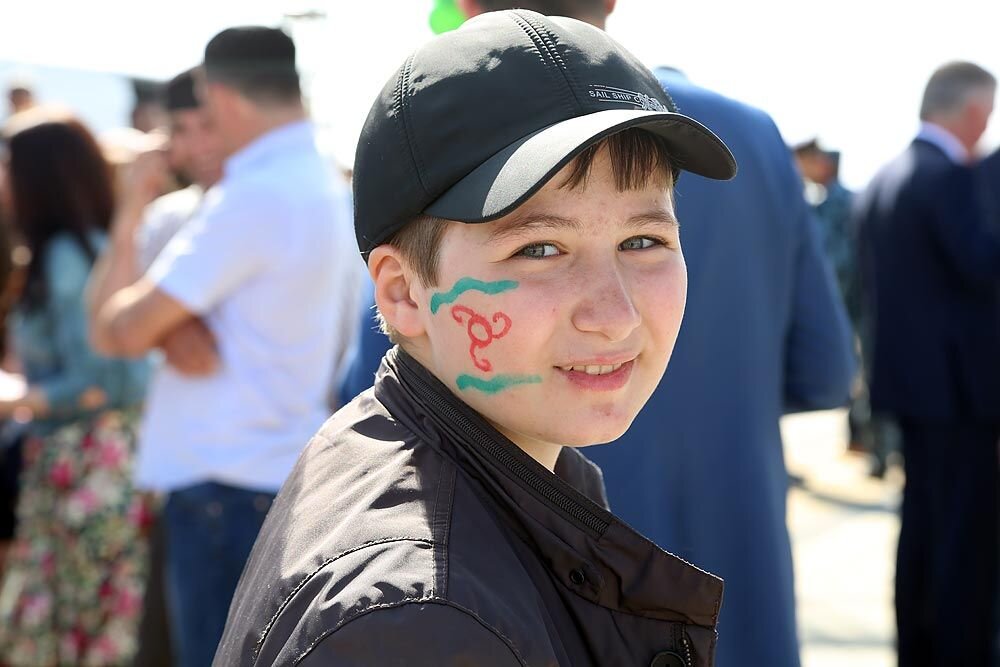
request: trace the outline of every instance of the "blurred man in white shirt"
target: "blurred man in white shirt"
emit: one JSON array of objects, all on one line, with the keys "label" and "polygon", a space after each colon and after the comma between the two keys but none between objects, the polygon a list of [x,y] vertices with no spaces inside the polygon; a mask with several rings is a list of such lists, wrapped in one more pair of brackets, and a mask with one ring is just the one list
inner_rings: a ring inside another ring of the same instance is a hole
[{"label": "blurred man in white shirt", "polygon": [[189,376],[164,368],[148,400],[139,466],[146,480],[168,493],[164,514],[167,544],[167,585],[178,665],[209,665],[224,625],[231,595],[270,503],[305,443],[329,414],[326,401],[338,348],[340,291],[354,283],[356,255],[345,213],[345,201],[332,184],[335,178],[316,149],[314,131],[302,104],[293,43],[281,30],[249,26],[225,30],[207,44],[198,90],[216,125],[226,159],[222,180],[208,192],[197,214],[175,234],[147,272],[135,281],[119,280],[107,301],[95,305],[91,332],[95,345],[107,354],[139,355],[158,345],[174,328],[201,317],[213,336],[218,352],[217,365],[202,376]]}]

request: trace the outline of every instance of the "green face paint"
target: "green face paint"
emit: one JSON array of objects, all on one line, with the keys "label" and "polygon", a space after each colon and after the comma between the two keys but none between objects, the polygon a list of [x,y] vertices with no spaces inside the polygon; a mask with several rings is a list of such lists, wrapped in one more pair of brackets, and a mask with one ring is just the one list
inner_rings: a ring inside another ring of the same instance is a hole
[{"label": "green face paint", "polygon": [[469,375],[463,374],[458,376],[456,383],[459,390],[474,389],[492,395],[517,385],[541,383],[541,377],[537,375],[497,375],[487,380]]},{"label": "green face paint", "polygon": [[432,314],[437,312],[442,305],[450,304],[457,300],[460,295],[468,291],[478,291],[489,295],[493,295],[513,289],[518,286],[518,282],[510,280],[487,282],[468,277],[463,277],[457,281],[450,291],[434,293],[430,301],[430,307]]}]

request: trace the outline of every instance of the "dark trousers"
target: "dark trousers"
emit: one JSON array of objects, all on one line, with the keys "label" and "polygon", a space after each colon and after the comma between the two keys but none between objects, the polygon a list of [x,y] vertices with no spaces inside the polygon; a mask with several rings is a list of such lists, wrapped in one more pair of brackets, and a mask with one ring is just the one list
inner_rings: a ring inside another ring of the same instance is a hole
[{"label": "dark trousers", "polygon": [[953,667],[986,667],[992,665],[998,561],[998,444],[1000,425],[968,423],[929,423],[903,419],[901,423],[906,478],[897,559],[895,593],[900,667],[946,666]]},{"label": "dark trousers", "polygon": [[133,662],[134,667],[171,667],[173,663],[172,649],[165,596],[164,578],[165,562],[165,537],[162,517],[158,515],[153,518],[149,531],[149,570],[143,604],[143,613],[139,628],[137,652]]},{"label": "dark trousers", "polygon": [[274,495],[211,482],[190,487],[170,493],[163,512],[166,541],[166,587],[176,663],[179,667],[207,667],[212,663],[217,646],[222,636],[231,600],[246,562]]}]

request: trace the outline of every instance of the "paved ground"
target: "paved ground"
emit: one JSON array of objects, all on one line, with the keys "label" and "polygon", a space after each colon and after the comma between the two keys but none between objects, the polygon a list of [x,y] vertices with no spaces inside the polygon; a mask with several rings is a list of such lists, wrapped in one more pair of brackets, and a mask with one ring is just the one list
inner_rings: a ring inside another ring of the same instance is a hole
[{"label": "paved ground", "polygon": [[893,563],[898,527],[897,511],[902,481],[899,468],[892,468],[884,481],[867,477],[864,458],[846,452],[846,418],[843,410],[789,416],[782,422],[786,459],[790,473],[803,480],[790,490],[788,516],[796,568],[796,581],[803,667],[890,667],[895,665],[892,599]]}]

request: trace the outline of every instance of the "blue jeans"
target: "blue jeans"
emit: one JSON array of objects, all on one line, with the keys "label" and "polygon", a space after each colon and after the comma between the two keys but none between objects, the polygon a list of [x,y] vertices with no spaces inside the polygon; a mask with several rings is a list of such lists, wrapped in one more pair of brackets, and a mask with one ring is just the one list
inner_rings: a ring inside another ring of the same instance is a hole
[{"label": "blue jeans", "polygon": [[208,481],[170,493],[163,511],[163,522],[166,540],[166,588],[175,659],[178,667],[210,667],[223,632],[230,603],[245,564],[267,512],[274,498],[274,494],[237,488]]}]

